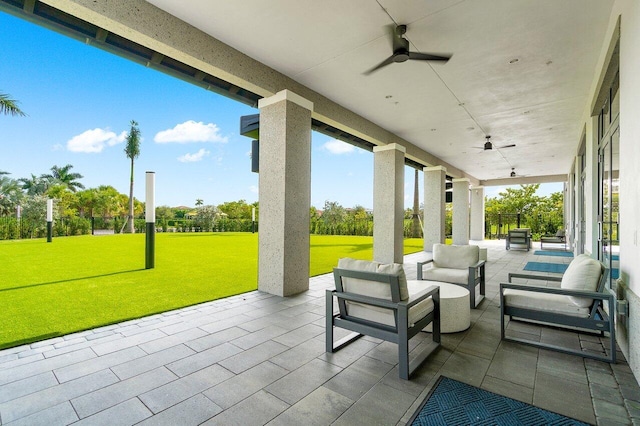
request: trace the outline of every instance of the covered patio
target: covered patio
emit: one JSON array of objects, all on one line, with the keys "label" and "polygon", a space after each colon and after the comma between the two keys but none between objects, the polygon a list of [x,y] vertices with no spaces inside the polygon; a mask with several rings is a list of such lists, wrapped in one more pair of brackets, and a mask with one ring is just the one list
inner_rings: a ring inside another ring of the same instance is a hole
[{"label": "covered patio", "polygon": [[[324,308],[325,289],[334,287],[332,274],[311,277],[308,290],[296,296],[280,297],[259,291],[11,349],[0,351],[0,424],[113,424],[265,424],[386,424],[406,424],[438,377],[443,375],[592,424],[638,424],[640,389],[621,351],[616,365],[500,341],[498,284],[507,280],[508,272],[521,272],[528,260],[568,263],[570,258],[533,255],[534,251],[505,251],[504,241],[484,241],[479,244],[488,249],[487,278],[487,298],[472,312],[471,327],[463,332],[443,335],[443,345],[407,382],[398,378],[396,345],[366,337],[334,354],[324,353]],[[583,345],[599,345],[598,337],[521,324],[513,324],[513,332],[538,334],[545,341],[580,339]],[[409,280],[416,277],[415,263],[422,253],[405,256],[405,266]],[[430,336],[426,334],[414,337],[412,347]]]}]

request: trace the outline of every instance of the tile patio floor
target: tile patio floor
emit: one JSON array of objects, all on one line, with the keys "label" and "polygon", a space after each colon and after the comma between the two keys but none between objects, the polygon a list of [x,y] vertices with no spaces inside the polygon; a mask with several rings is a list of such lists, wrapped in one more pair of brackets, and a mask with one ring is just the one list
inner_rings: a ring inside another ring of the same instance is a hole
[{"label": "tile patio floor", "polygon": [[[569,263],[568,258],[533,255],[533,251],[504,250],[504,242],[482,242],[488,248],[487,297],[478,309],[472,311],[472,326],[467,331],[443,336],[443,345],[409,382],[398,379],[396,346],[366,337],[332,355],[324,352],[324,290],[333,286],[331,274],[310,279],[310,291],[294,297],[283,298],[255,292],[2,351],[0,351],[0,425],[118,424],[209,425],[301,425],[404,425],[440,374],[588,422],[606,425],[627,424],[640,425],[640,388],[620,352],[618,363],[614,365],[500,341],[499,322],[498,283],[507,279],[508,272],[520,271],[528,260]],[[520,325],[513,331],[538,334],[544,339],[576,339],[575,334]],[[409,280],[415,278],[415,262],[419,255],[409,255],[404,259]],[[599,345],[598,339],[586,337],[585,344]],[[415,344],[429,335],[415,336]]]}]

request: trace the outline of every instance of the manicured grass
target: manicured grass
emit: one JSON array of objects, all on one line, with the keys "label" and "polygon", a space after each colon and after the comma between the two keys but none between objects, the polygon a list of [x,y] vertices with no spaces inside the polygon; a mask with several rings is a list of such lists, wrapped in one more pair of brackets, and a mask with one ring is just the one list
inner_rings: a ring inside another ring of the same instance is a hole
[{"label": "manicured grass", "polygon": [[[242,233],[157,234],[155,269],[145,270],[145,238],[143,234],[56,238],[49,244],[42,239],[11,241],[0,241],[0,349],[196,304],[257,289],[257,268],[258,234]],[[371,259],[373,243],[372,237],[332,236],[311,236],[311,276],[330,272],[340,257]],[[405,240],[405,253],[422,250],[422,239]]]}]

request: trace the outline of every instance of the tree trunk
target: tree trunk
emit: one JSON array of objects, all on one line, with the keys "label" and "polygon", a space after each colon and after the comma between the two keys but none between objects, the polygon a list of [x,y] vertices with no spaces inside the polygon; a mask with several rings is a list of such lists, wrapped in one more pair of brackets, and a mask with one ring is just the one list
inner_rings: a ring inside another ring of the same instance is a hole
[{"label": "tree trunk", "polygon": [[419,175],[417,168],[415,171],[414,186],[413,214],[412,217],[413,221],[412,228],[412,236],[415,238],[421,238],[421,229],[419,215],[419,189],[418,185]]},{"label": "tree trunk", "polygon": [[134,160],[135,159],[131,158],[131,168],[130,183],[129,204],[128,227],[128,233],[135,233],[134,220],[134,199],[133,195],[134,185]]}]

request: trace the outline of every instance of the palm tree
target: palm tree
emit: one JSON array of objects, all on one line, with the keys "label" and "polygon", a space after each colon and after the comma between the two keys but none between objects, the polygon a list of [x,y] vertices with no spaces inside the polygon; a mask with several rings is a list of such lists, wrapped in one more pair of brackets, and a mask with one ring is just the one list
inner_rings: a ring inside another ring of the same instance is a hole
[{"label": "palm tree", "polygon": [[17,106],[17,101],[10,99],[9,95],[0,93],[0,113],[6,115],[19,116],[23,116],[27,115]]},{"label": "palm tree", "polygon": [[27,195],[40,195],[44,194],[47,190],[49,185],[47,180],[37,176],[32,173],[30,178],[21,178],[17,181],[21,183],[22,190],[26,192]]},{"label": "palm tree", "polygon": [[195,207],[196,205],[196,207],[204,205],[203,204],[203,200],[201,199],[196,199]]},{"label": "palm tree", "polygon": [[50,174],[45,174],[41,175],[41,179],[45,179],[51,184],[61,184],[67,187],[70,191],[75,192],[79,189],[85,189],[84,185],[77,181],[83,178],[83,175],[76,173],[71,173],[70,170],[74,167],[70,163],[62,167],[54,166],[50,169],[52,173]]},{"label": "palm tree", "polygon": [[126,139],[126,145],[124,151],[127,157],[131,160],[130,175],[129,211],[128,218],[128,233],[135,233],[134,222],[134,200],[133,196],[134,182],[134,160],[140,155],[140,131],[138,127],[138,123],[133,120],[130,123],[131,127]]}]

